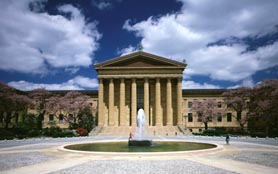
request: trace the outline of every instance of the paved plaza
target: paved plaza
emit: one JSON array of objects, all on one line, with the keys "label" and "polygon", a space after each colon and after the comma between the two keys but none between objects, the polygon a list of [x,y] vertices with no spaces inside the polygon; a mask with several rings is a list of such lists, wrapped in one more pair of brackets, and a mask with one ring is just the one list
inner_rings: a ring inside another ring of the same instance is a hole
[{"label": "paved plaza", "polygon": [[257,174],[261,173],[270,174],[278,173],[278,139],[266,138],[231,137],[230,145],[225,145],[225,137],[178,136],[172,137],[161,136],[151,137],[155,140],[174,140],[193,141],[218,144],[220,148],[217,150],[203,151],[196,153],[174,154],[170,154],[147,156],[138,154],[121,156],[116,154],[112,155],[72,153],[59,150],[57,149],[63,145],[73,143],[92,142],[106,140],[126,140],[128,137],[119,136],[103,137],[98,136],[94,137],[55,138],[43,138],[20,140],[7,140],[0,141],[0,173],[29,174],[34,173],[47,174],[45,173],[58,174],[92,174],[106,174],[110,173],[117,174],[123,174],[127,173],[138,174],[185,173],[190,174],[194,174],[198,173],[203,174],[231,174],[236,173]]}]

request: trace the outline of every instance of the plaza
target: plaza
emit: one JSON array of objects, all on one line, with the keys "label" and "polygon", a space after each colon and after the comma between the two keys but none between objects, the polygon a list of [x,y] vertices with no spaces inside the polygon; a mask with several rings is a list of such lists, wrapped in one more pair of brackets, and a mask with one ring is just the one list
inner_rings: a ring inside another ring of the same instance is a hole
[{"label": "plaza", "polygon": [[179,140],[210,143],[216,144],[221,148],[211,151],[203,151],[191,153],[184,153],[180,155],[174,154],[157,154],[145,156],[144,154],[128,155],[123,156],[115,154],[112,155],[75,153],[60,151],[59,149],[62,145],[74,143],[96,142],[99,141],[127,140],[127,137],[121,136],[96,136],[94,137],[55,138],[41,138],[17,140],[4,140],[0,142],[0,173],[14,173],[18,174],[23,173],[49,173],[53,174],[70,173],[124,173],[152,173],[156,174],[161,173],[218,173],[225,174],[240,173],[251,174],[262,173],[273,174],[278,172],[278,140],[273,138],[260,138],[238,137],[231,137],[230,145],[225,145],[225,137],[186,136],[155,136],[151,139],[158,140]]}]

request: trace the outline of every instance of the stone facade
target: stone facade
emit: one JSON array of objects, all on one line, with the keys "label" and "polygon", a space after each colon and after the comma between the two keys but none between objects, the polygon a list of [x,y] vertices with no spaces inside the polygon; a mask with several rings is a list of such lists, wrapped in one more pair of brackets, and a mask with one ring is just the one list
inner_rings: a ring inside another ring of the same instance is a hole
[{"label": "stone facade", "polygon": [[146,126],[157,126],[159,127],[169,125],[182,125],[182,87],[181,83],[184,68],[186,67],[186,64],[167,59],[140,51],[128,55],[117,58],[101,63],[95,65],[95,69],[97,70],[99,79],[98,108],[98,126],[105,126],[115,127],[122,126],[136,126],[136,116],[139,108],[143,108],[145,112],[146,118]]}]

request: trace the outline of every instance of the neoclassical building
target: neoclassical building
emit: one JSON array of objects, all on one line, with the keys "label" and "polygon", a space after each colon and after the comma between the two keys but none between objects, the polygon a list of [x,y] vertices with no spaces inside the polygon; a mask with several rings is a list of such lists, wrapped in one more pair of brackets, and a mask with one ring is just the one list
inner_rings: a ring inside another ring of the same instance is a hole
[{"label": "neoclassical building", "polygon": [[136,116],[139,108],[143,108],[146,116],[146,126],[165,126],[182,125],[182,83],[183,71],[186,66],[186,64],[161,57],[141,51],[137,52],[109,60],[101,63],[95,64],[95,68],[98,74],[99,85],[98,96],[98,125],[117,127],[120,126],[136,126]]},{"label": "neoclassical building", "polygon": [[[197,132],[201,132],[205,127],[202,121],[198,118],[198,114],[192,110],[192,103],[197,100],[201,102],[210,99],[214,100],[218,103],[218,107],[225,109],[226,114],[220,113],[213,116],[208,124],[209,128],[223,127],[230,129],[236,129],[240,127],[238,120],[240,120],[235,111],[225,105],[224,99],[221,94],[227,90],[223,89],[182,89],[182,84],[183,72],[186,67],[186,64],[141,51],[138,51],[133,53],[105,61],[94,65],[95,69],[98,73],[99,87],[98,91],[79,91],[91,97],[90,102],[93,113],[97,118],[97,126],[93,135],[127,135],[129,131],[135,131],[136,127],[136,118],[138,109],[143,107],[146,117],[146,127],[149,133],[156,133],[156,135],[172,135],[178,132],[182,133]],[[43,127],[50,127],[53,123],[62,128],[68,128],[68,123],[61,117],[55,117],[50,113],[44,114]],[[11,127],[16,123],[16,119],[12,119],[10,126]],[[0,117],[0,127],[3,127],[3,117]],[[244,111],[240,117],[245,117],[247,111]],[[64,95],[67,91],[61,91]]]},{"label": "neoclassical building", "polygon": [[[142,51],[138,51],[133,53],[93,65],[98,74],[99,85],[98,96],[98,127],[103,127],[102,132],[110,132],[112,134],[119,130],[125,132],[132,130],[136,127],[136,116],[139,108],[143,108],[145,112],[147,129],[151,131],[159,130],[157,132],[163,135],[173,132],[186,130],[192,132],[201,132],[204,128],[204,124],[198,119],[198,115],[191,109],[192,102],[196,100],[201,101],[208,99],[212,99],[218,101],[218,107],[226,107],[224,104],[224,99],[221,95],[226,90],[218,89],[182,90],[182,84],[183,72],[186,67],[186,64],[148,53]],[[240,127],[236,119],[232,117],[237,114],[232,110],[227,108],[227,113],[223,115],[216,115],[208,124],[209,127],[218,127],[235,128]]]}]

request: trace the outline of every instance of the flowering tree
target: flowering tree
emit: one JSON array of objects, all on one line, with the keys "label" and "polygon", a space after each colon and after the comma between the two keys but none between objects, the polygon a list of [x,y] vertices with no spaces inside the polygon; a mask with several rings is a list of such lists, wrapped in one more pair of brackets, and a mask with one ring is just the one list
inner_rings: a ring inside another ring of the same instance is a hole
[{"label": "flowering tree", "polygon": [[78,114],[83,110],[88,107],[90,107],[89,101],[90,97],[79,92],[75,91],[71,91],[66,94],[66,95],[62,97],[58,96],[52,96],[48,101],[46,107],[48,112],[54,114],[57,118],[60,114],[64,115],[63,119],[69,123],[71,128],[72,127],[76,127],[77,124],[78,126]]},{"label": "flowering tree", "polygon": [[[2,115],[5,122],[5,128],[8,128],[9,123],[12,118],[18,118],[19,113],[22,112],[27,112],[28,108],[32,105],[32,101],[28,96],[20,94],[18,94],[18,91],[11,87],[1,82],[0,83],[0,111]],[[5,112],[6,114],[3,113]]]},{"label": "flowering tree", "polygon": [[248,104],[249,102],[251,89],[243,87],[239,87],[241,88],[227,90],[227,91],[222,94],[223,98],[224,97],[226,98],[224,99],[227,106],[228,107],[232,108],[235,112],[236,110],[236,115],[233,114],[232,116],[235,117],[239,124],[242,130],[244,129],[244,125],[248,122],[250,118],[250,114],[246,114],[246,116],[242,117],[242,113],[244,110],[248,110],[249,104]]},{"label": "flowering tree", "polygon": [[197,113],[198,115],[198,119],[202,121],[205,125],[205,130],[207,130],[208,126],[208,122],[212,121],[213,116],[215,116],[219,113],[221,113],[222,116],[225,111],[223,108],[219,108],[217,103],[216,100],[212,99],[207,99],[209,100],[199,101],[197,100],[193,101],[191,110]]},{"label": "flowering tree", "polygon": [[250,111],[250,115],[254,117],[258,120],[257,122],[261,124],[258,128],[261,129],[265,128],[266,134],[268,134],[270,130],[271,131],[278,130],[278,80],[266,80],[255,86],[252,93],[251,97]]},{"label": "flowering tree", "polygon": [[38,129],[42,129],[42,123],[46,110],[46,106],[47,100],[50,96],[50,92],[48,91],[44,88],[39,88],[31,91],[29,95],[35,102],[34,103],[35,110],[37,111],[38,115],[38,122],[37,120],[38,125]]},{"label": "flowering tree", "polygon": [[70,91],[72,92],[69,92],[63,97],[61,106],[63,107],[63,111],[68,114],[65,115],[68,122],[72,125],[78,124],[77,123],[78,119],[78,115],[81,110],[87,108],[85,107],[89,107],[89,96],[85,95],[82,94],[82,93],[74,91]]}]

